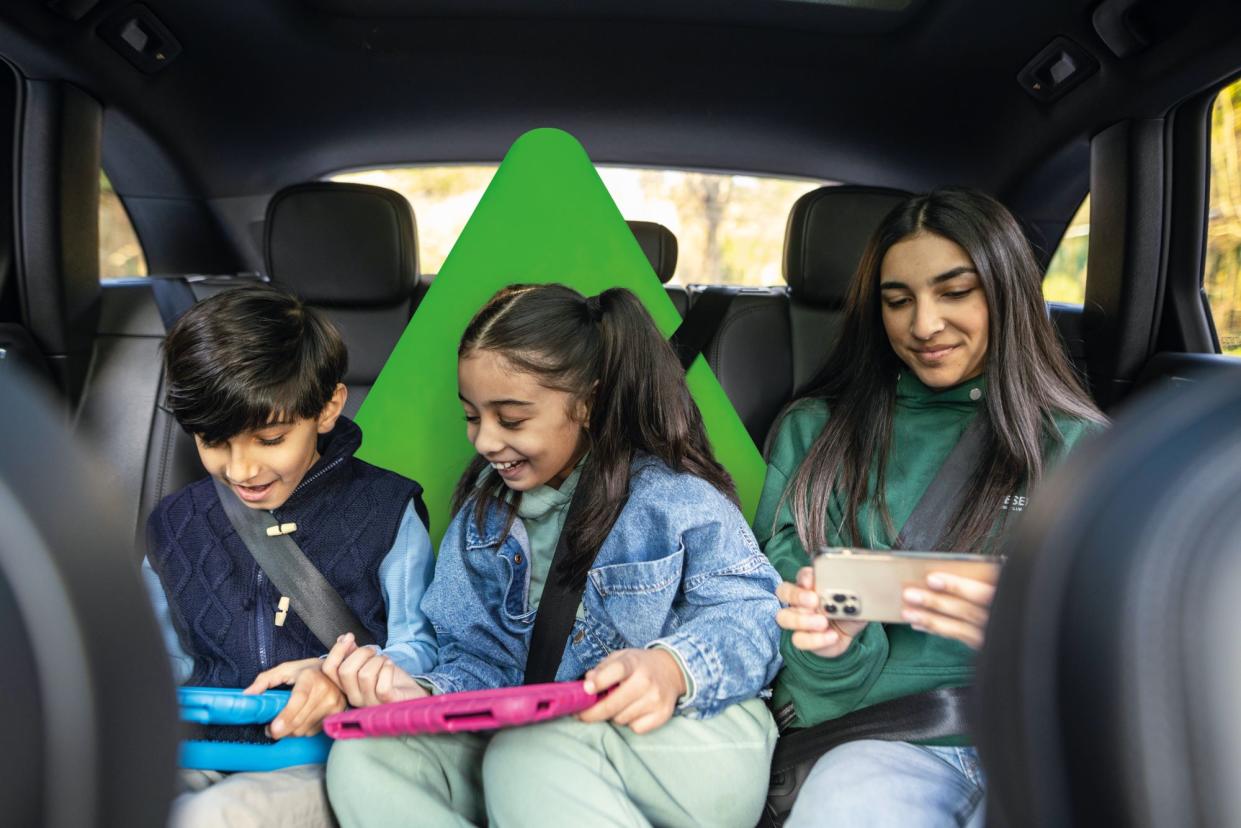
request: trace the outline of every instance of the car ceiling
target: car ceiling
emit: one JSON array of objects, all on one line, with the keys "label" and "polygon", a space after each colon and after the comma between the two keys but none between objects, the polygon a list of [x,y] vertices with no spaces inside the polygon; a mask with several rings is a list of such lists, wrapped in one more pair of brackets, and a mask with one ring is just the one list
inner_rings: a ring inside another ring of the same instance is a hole
[{"label": "car ceiling", "polygon": [[[945,183],[979,186],[1000,194],[1018,189],[1037,170],[1073,168],[1068,186],[1078,200],[1087,185],[1083,166],[1063,163],[1066,154],[1080,161],[1090,134],[1125,117],[1157,117],[1185,96],[1217,82],[1236,69],[1241,17],[1227,0],[1181,3],[1167,26],[1173,33],[1132,58],[1115,59],[1096,35],[1085,0],[927,0],[900,12],[878,13],[789,0],[594,2],[477,0],[219,0],[147,0],[146,4],[181,42],[182,53],[155,75],[141,74],[99,37],[95,28],[131,3],[104,0],[75,22],[47,9],[74,3],[19,0],[0,9],[0,51],[30,77],[66,77],[108,106],[105,165],[121,193],[145,196],[192,194],[211,199],[254,196],[342,168],[376,165],[498,160],[516,137],[530,128],[555,125],[576,135],[596,162],[767,172],[918,189]],[[1099,73],[1052,105],[1038,103],[1016,84],[1019,69],[1057,35],[1068,35],[1102,64]]]}]

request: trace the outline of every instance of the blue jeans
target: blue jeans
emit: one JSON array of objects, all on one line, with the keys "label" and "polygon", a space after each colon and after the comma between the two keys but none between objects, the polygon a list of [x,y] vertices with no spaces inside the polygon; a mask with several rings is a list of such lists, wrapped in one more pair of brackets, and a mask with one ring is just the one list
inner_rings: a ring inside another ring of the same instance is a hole
[{"label": "blue jeans", "polygon": [[974,748],[920,746],[904,742],[865,740],[852,742],[833,749],[818,760],[805,781],[785,828],[794,828],[838,824],[858,826],[913,828],[948,826],[982,826],[984,821],[984,777]]}]

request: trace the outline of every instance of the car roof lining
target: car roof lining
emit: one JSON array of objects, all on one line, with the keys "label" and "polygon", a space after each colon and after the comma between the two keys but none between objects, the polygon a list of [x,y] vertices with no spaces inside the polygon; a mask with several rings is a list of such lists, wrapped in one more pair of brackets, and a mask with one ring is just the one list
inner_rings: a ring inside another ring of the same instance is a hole
[{"label": "car roof lining", "polygon": [[[974,0],[913,6],[892,31],[864,34],[830,30],[845,9],[797,3],[742,3],[741,8],[773,6],[771,25],[747,25],[689,14],[703,3],[677,2],[661,13],[654,4],[599,3],[589,15],[552,0],[523,2],[520,16],[496,14],[497,2],[401,2],[402,16],[387,17],[396,0],[373,0],[339,15],[343,0],[235,0],[207,5],[194,0],[149,0],[148,5],[181,41],[184,51],[166,70],[150,77],[139,73],[92,32],[125,0],[105,0],[77,24],[57,17],[39,4],[17,4],[0,11],[0,36],[24,73],[63,75],[108,104],[110,121],[132,126],[124,140],[109,140],[105,158],[113,183],[122,196],[224,198],[256,196],[345,168],[499,160],[516,137],[531,128],[554,125],[575,134],[598,163],[725,170],[816,178],[919,190],[948,183],[980,187],[1003,196],[1028,190],[1027,177],[1111,122],[1130,117],[1158,117],[1186,94],[1233,70],[1241,26],[1225,0],[1202,0],[1198,15],[1174,39],[1123,61],[1111,57],[1092,29],[1086,0],[1053,0],[1021,5]],[[1036,103],[1014,81],[1024,61],[1061,33],[1087,47],[1103,65],[1100,73],[1051,106]],[[805,14],[820,14],[818,27],[787,28],[788,21]]]}]

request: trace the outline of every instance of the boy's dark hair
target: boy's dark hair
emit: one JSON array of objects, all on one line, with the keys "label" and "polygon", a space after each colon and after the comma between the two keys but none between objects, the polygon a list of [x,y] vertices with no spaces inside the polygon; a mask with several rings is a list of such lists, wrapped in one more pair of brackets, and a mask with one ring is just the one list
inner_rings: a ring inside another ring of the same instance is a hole
[{"label": "boy's dark hair", "polygon": [[347,367],[347,350],[337,329],[326,318],[293,296],[270,286],[256,285],[227,290],[194,305],[172,326],[163,343],[167,406],[185,431],[199,436],[206,444],[217,444],[241,432],[259,428],[277,420],[316,418],[331,398]]},{"label": "boy's dark hair", "polygon": [[[675,471],[702,477],[735,503],[735,489],[728,472],[714,459],[698,407],[689,393],[681,363],[639,299],[631,291],[618,287],[589,298],[561,284],[513,285],[496,293],[467,326],[459,345],[459,359],[484,350],[501,354],[515,369],[535,375],[543,386],[570,393],[574,402],[587,402],[589,414],[586,426],[589,454],[581,479],[583,501],[580,510],[564,529],[575,555],[564,575],[570,584],[580,584],[623,507],[629,491],[630,464],[638,452],[654,455]],[[457,485],[451,510],[455,515],[478,490],[474,518],[481,527],[490,497],[502,497],[506,484],[483,457],[476,455]],[[508,499],[510,522],[520,501],[520,492]]]}]

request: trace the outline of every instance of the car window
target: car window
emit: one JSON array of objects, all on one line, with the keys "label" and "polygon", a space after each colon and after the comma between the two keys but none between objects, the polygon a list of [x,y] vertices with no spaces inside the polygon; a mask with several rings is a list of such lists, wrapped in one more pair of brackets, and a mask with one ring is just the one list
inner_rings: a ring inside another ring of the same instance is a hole
[{"label": "car window", "polygon": [[1044,298],[1048,301],[1080,305],[1084,302],[1089,242],[1090,199],[1088,193],[1068,226],[1048,266],[1043,283]]},{"label": "car window", "polygon": [[[750,285],[769,285],[783,283],[781,264],[786,219],[796,199],[826,182],[748,175],[600,166],[599,173],[625,219],[657,222],[669,228],[678,239],[678,265],[671,284],[704,283]],[[458,166],[450,167],[415,167],[354,171],[331,176],[331,180],[378,185],[402,193],[412,204],[418,227],[420,267],[426,273],[437,272],[494,174],[495,166]]]},{"label": "car window", "polygon": [[147,275],[147,266],[142,248],[131,221],[119,197],[105,174],[100,171],[99,233],[100,279],[109,279]]},{"label": "car window", "polygon": [[1206,255],[1204,264],[1203,285],[1218,336],[1221,352],[1241,356],[1241,80],[1221,90],[1214,104],[1211,119],[1211,173]]}]

